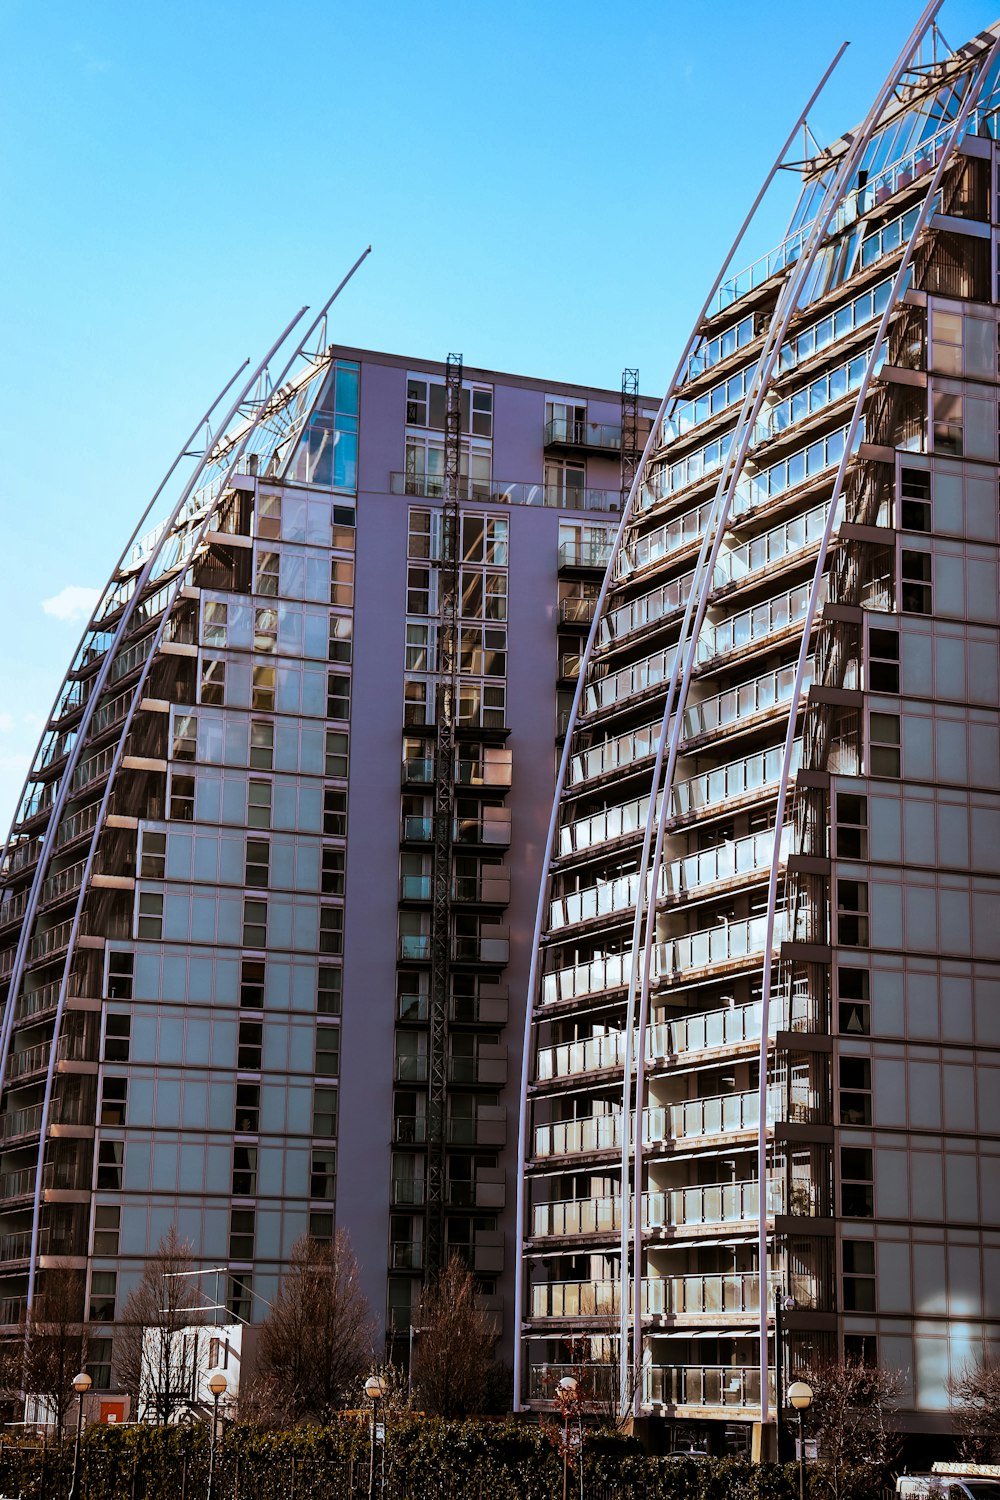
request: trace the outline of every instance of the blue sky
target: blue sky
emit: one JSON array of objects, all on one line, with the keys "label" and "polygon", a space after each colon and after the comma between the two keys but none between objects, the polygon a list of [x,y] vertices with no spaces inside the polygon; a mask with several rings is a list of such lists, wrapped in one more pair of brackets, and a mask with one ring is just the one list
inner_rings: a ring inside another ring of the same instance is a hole
[{"label": "blue sky", "polygon": [[[820,141],[837,136],[859,116],[919,11],[909,0],[844,0],[830,7],[774,0],[766,7],[689,0],[604,4],[591,0],[487,3],[314,0],[187,0],[137,5],[131,0],[0,0],[0,303],[0,538],[0,823],[6,829],[33,748],[83,624],[79,601],[105,580],[123,542],[198,413],[245,355],[258,356],[301,303],[321,303],[365,243],[375,250],[338,305],[332,336],[343,342],[435,358],[460,349],[471,364],[617,387],[623,365],[639,366],[642,390],[658,394],[669,378],[718,261],[797,112],[841,40],[854,43],[812,120]],[[942,30],[956,46],[994,19],[978,6],[955,0],[942,11]],[[782,236],[778,207],[741,257],[748,261]]]}]

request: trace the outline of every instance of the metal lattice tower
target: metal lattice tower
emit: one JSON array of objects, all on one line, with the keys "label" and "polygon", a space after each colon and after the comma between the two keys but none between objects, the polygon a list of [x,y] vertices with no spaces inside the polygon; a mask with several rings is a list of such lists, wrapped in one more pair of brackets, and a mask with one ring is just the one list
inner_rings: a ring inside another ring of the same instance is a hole
[{"label": "metal lattice tower", "polygon": [[458,578],[461,429],[462,354],[449,354],[446,369],[445,461],[438,578],[438,679],[436,693],[437,736],[434,781],[434,825],[431,939],[426,1255],[426,1270],[431,1277],[441,1270],[444,1260],[445,1157],[449,985],[450,981],[451,913],[457,677]]},{"label": "metal lattice tower", "polygon": [[624,368],[622,377],[621,396],[621,501],[623,509],[633,484],[641,453],[638,432],[638,383],[639,373],[637,369]]}]

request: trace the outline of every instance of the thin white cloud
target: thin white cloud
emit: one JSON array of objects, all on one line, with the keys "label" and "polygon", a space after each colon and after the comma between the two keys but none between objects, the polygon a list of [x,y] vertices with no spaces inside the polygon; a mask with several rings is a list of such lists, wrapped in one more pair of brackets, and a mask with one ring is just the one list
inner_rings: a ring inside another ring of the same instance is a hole
[{"label": "thin white cloud", "polygon": [[68,585],[55,595],[42,601],[42,608],[44,612],[62,621],[74,621],[89,617],[99,597],[100,591],[95,588],[77,585]]}]

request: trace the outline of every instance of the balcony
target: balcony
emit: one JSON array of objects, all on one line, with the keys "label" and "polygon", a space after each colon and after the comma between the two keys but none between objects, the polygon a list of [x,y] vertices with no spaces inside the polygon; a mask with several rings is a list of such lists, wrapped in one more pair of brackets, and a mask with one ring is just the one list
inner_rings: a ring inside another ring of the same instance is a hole
[{"label": "balcony", "polygon": [[0,1174],[0,1201],[8,1202],[17,1199],[28,1198],[34,1195],[36,1183],[36,1168],[32,1166],[9,1172]]},{"label": "balcony", "polygon": [[[765,950],[767,919],[762,915],[747,919],[729,922],[667,940],[654,946],[653,978],[683,981],[695,974],[734,967],[744,967],[750,962],[761,959]],[[775,951],[790,931],[783,910],[775,918],[773,940]]]},{"label": "balcony", "polygon": [[685,607],[693,579],[693,572],[688,572],[612,610],[602,621],[600,629],[601,646],[625,639],[636,631],[644,629],[673,615]]},{"label": "balcony", "polygon": [[[415,1052],[396,1052],[394,1074],[396,1082],[426,1083],[428,1075],[428,1059],[425,1049]],[[405,1033],[408,1038],[424,1042],[424,1037],[415,1037],[415,1033]]]},{"label": "balcony", "polygon": [[506,1144],[506,1108],[502,1105],[479,1105],[473,1117],[450,1116],[446,1126],[446,1143],[451,1146],[502,1146]]},{"label": "balcony", "polygon": [[391,1185],[391,1202],[394,1207],[422,1207],[425,1201],[425,1180],[421,1177],[393,1177]]},{"label": "balcony", "polygon": [[542,976],[542,1002],[547,1005],[626,987],[629,981],[631,952],[610,954]]},{"label": "balcony", "polygon": [[417,1271],[423,1269],[423,1244],[419,1241],[393,1241],[390,1245],[390,1270]]},{"label": "balcony", "polygon": [[[674,785],[671,794],[670,814],[672,818],[683,818],[697,812],[729,805],[755,795],[762,796],[776,786],[781,774],[783,759],[783,746],[774,746],[767,750],[756,752]],[[801,760],[801,741],[795,741],[789,773],[795,775]]]},{"label": "balcony", "polygon": [[713,589],[721,590],[776,569],[792,561],[796,561],[818,548],[827,520],[830,504],[824,503],[778,525],[729,550],[720,553],[713,579]]},{"label": "balcony", "polygon": [[456,876],[452,883],[452,896],[455,901],[465,903],[507,906],[510,901],[510,871],[499,866],[488,866],[477,876]]},{"label": "balcony", "polygon": [[581,656],[579,652],[563,653],[559,656],[558,676],[561,681],[574,681],[578,679],[580,672]]},{"label": "balcony", "polygon": [[[649,806],[649,797],[639,797],[600,811],[587,818],[577,819],[559,827],[559,855],[563,856],[634,835],[644,828]],[[662,792],[658,797],[658,811],[661,804]]]},{"label": "balcony", "polygon": [[426,1116],[412,1116],[398,1115],[394,1117],[393,1142],[400,1145],[422,1145],[426,1143],[427,1134],[426,1125]]},{"label": "balcony", "polygon": [[621,1197],[607,1197],[561,1200],[533,1206],[532,1232],[535,1237],[589,1235],[608,1235],[619,1232],[621,1225]]},{"label": "balcony", "polygon": [[721,469],[733,440],[733,432],[729,431],[700,448],[695,449],[674,463],[665,463],[648,474],[642,483],[638,497],[638,510],[643,512],[693,486],[710,478]]},{"label": "balcony", "polygon": [[464,1086],[471,1085],[501,1087],[507,1082],[507,1046],[502,1043],[477,1042],[471,1055],[457,1055],[454,1050],[448,1060],[448,1082],[454,1085]]},{"label": "balcony", "polygon": [[[745,1315],[760,1312],[760,1279],[756,1272],[743,1273],[675,1276],[671,1277],[644,1277],[642,1283],[642,1312],[644,1316],[671,1317]],[[597,1317],[617,1314],[620,1308],[620,1281],[610,1279],[546,1283],[532,1287],[531,1315],[536,1318],[559,1317]],[[771,1289],[782,1284],[780,1273],[771,1277]]]},{"label": "balcony", "polygon": [[714,509],[714,497],[674,518],[622,548],[619,557],[618,575],[623,578],[645,569],[700,541]]},{"label": "balcony", "polygon": [[[760,1407],[760,1375],[758,1367],[708,1366],[652,1366],[643,1372],[643,1403],[649,1405],[664,1405],[700,1408],[751,1409]],[[774,1400],[774,1370],[768,1376],[769,1400]]]},{"label": "balcony", "polygon": [[552,419],[545,423],[543,445],[546,450],[617,453],[621,450],[622,430],[620,425],[563,417]]},{"label": "balcony", "polygon": [[[759,1098],[757,1090],[688,1100],[665,1106],[654,1106],[644,1110],[644,1140],[650,1145],[671,1143],[683,1140],[758,1130],[759,1121]],[[766,1125],[770,1126],[781,1117],[782,1096],[778,1085],[770,1085],[767,1091]]]},{"label": "balcony", "polygon": [[508,847],[511,841],[511,809],[504,806],[482,806],[477,816],[458,816],[454,825],[454,841],[460,844],[475,844],[499,847]]},{"label": "balcony", "polygon": [[433,784],[435,771],[435,764],[432,757],[419,757],[411,759],[404,760],[402,766],[402,785],[420,785],[424,786]]},{"label": "balcony", "polygon": [[431,961],[431,938],[429,934],[400,934],[398,945],[398,957],[400,961],[408,963],[415,962],[423,963]]},{"label": "balcony", "polygon": [[[694,1226],[740,1224],[758,1220],[760,1198],[758,1181],[753,1180],[649,1192],[643,1194],[643,1227],[648,1230],[677,1229]],[[784,1184],[778,1178],[768,1181],[766,1195],[767,1214],[769,1218],[784,1212]]]},{"label": "balcony", "polygon": [[572,625],[588,626],[592,623],[596,609],[596,596],[590,597],[575,597],[563,597],[559,603],[558,619],[561,624]]},{"label": "balcony", "polygon": [[[769,872],[773,854],[774,830],[767,830],[723,843],[670,862],[661,867],[661,894],[680,900],[709,887],[722,886]],[[782,830],[780,856],[781,864],[785,862],[791,844],[792,828],[787,823]]]},{"label": "balcony", "polygon": [[598,712],[656,689],[666,687],[676,658],[677,646],[671,646],[657,651],[642,659],[596,680],[588,682],[585,694],[585,706],[588,713]]},{"label": "balcony", "polygon": [[[550,485],[531,481],[469,480],[467,476],[461,476],[458,499],[507,505],[520,505],[601,513],[619,511],[621,501],[620,490]],[[432,499],[443,499],[443,476],[410,474],[396,471],[390,473],[390,492],[395,495],[414,495]]]},{"label": "balcony", "polygon": [[[706,630],[699,638],[696,655],[698,666],[703,668],[735,652],[744,653],[751,648],[759,648],[772,642],[773,638],[803,625],[813,585],[808,582],[746,610],[732,615]],[[825,604],[828,592],[827,581],[823,578],[818,591],[819,605]]]},{"label": "balcony", "polygon": [[619,1112],[536,1126],[534,1141],[534,1154],[536,1158],[571,1155],[616,1149],[620,1150],[622,1143],[622,1117]]},{"label": "balcony", "polygon": [[34,1074],[46,1073],[52,1052],[52,1041],[45,1041],[10,1054],[7,1064],[7,1084],[16,1082]]},{"label": "balcony", "polygon": [[624,1063],[626,1034],[622,1032],[610,1032],[602,1035],[540,1049],[537,1056],[537,1080],[541,1082],[567,1077],[580,1076],[586,1073],[621,1068]]},{"label": "balcony", "polygon": [[[808,484],[813,484],[839,465],[844,452],[848,428],[843,426],[752,477],[744,473],[738,479],[733,500],[732,513],[734,519],[765,507],[784,495]],[[864,440],[859,433],[856,442]]]},{"label": "balcony", "polygon": [[458,963],[465,963],[506,965],[509,961],[510,945],[507,930],[501,927],[483,929],[481,934],[455,935],[452,940],[452,960]]},{"label": "balcony", "polygon": [[559,547],[558,560],[560,570],[591,570],[604,572],[607,568],[611,555],[613,540],[610,536],[600,541],[587,541],[579,540],[562,542]]},{"label": "balcony", "polygon": [[[797,666],[792,663],[752,679],[688,707],[683,715],[683,736],[689,741],[725,730],[746,726],[790,702],[795,682]],[[807,662],[801,692],[806,693],[812,680],[812,660]]]},{"label": "balcony", "polygon": [[655,753],[661,726],[657,722],[604,741],[572,756],[569,769],[569,781],[571,785],[578,785],[594,778],[606,776],[649,757]]},{"label": "balcony", "polygon": [[503,791],[512,785],[512,750],[497,746],[485,746],[481,759],[459,759],[456,766],[456,787]]}]

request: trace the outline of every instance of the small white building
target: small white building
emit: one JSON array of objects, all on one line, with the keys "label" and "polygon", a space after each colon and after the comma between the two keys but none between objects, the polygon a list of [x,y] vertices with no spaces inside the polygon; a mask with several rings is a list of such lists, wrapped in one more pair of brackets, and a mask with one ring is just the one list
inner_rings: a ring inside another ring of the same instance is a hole
[{"label": "small white building", "polygon": [[178,1423],[200,1420],[211,1411],[214,1399],[208,1387],[209,1375],[220,1369],[227,1377],[227,1391],[220,1401],[220,1411],[232,1410],[238,1397],[244,1358],[251,1351],[254,1331],[238,1323],[223,1325],[191,1324],[172,1330],[155,1327],[144,1330],[138,1411],[138,1420]]}]

